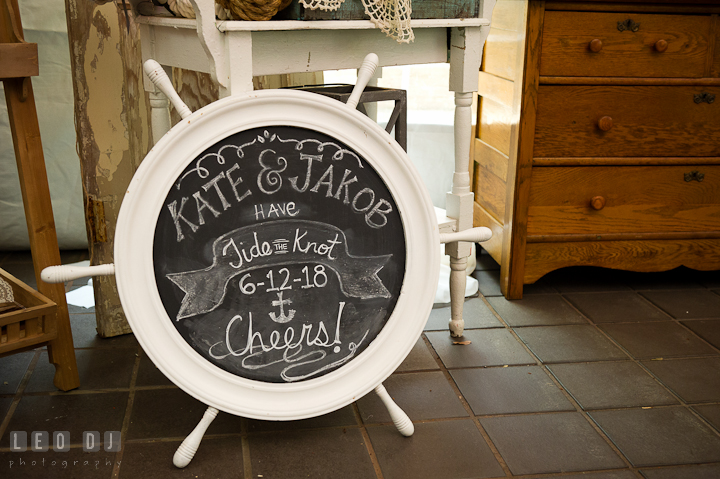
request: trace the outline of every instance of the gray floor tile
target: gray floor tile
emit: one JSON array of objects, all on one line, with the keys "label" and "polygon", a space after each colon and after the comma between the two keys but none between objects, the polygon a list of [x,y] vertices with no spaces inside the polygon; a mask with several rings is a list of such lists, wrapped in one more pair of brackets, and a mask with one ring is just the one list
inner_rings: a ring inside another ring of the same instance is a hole
[{"label": "gray floor tile", "polygon": [[572,303],[587,317],[595,323],[660,321],[670,319],[668,315],[647,301],[636,292],[609,292],[607,293],[581,293],[567,294],[566,298]]},{"label": "gray floor tile", "polygon": [[654,361],[644,361],[643,364],[659,378],[666,386],[672,390],[685,401],[690,403],[705,402],[720,402],[720,357],[712,358],[683,359]]},{"label": "gray floor tile", "polygon": [[591,325],[565,325],[563,326],[551,326],[519,328],[514,329],[520,337],[540,360],[546,363],[615,360],[628,358],[625,354]]},{"label": "gray floor tile", "polygon": [[[208,407],[178,388],[171,388],[154,390],[140,390],[136,391],[129,425],[126,437],[130,439],[178,438],[187,436],[195,427]],[[208,429],[208,434],[235,433],[242,433],[241,418],[222,412],[217,416]]]},{"label": "gray floor tile", "polygon": [[136,387],[151,386],[168,386],[173,384],[153,363],[142,350],[140,353],[140,362],[136,382]]},{"label": "gray floor tile", "polygon": [[111,393],[28,396],[22,397],[12,416],[1,442],[6,445],[9,431],[69,431],[72,444],[82,444],[82,431],[117,431],[121,429],[128,399],[128,392],[109,392]]},{"label": "gray floor tile", "polygon": [[[463,307],[463,318],[465,322],[465,329],[492,328],[502,327],[502,324],[485,304],[481,298],[470,298],[465,301]],[[444,307],[435,307],[431,311],[425,330],[449,331],[448,323],[451,317],[451,311],[449,306]]]},{"label": "gray floor tile", "polygon": [[716,348],[720,349],[720,319],[715,320],[703,320],[683,321],[683,324]]},{"label": "gray floor tile", "polygon": [[242,439],[238,436],[217,438],[208,437],[204,438],[196,454],[189,465],[184,470],[173,466],[172,459],[181,442],[172,441],[132,443],[125,444],[120,469],[119,478],[124,479],[159,479],[179,477],[184,478],[232,478],[243,479]]},{"label": "gray floor tile", "polygon": [[631,470],[621,470],[617,471],[613,471],[595,472],[576,474],[557,476],[543,476],[543,479],[637,479],[637,477]]},{"label": "gray floor tile", "polygon": [[499,270],[500,266],[492,257],[492,256],[480,247],[477,249],[476,260],[476,270]]},{"label": "gray floor tile", "polygon": [[451,374],[464,397],[470,405],[475,415],[485,415],[561,411],[575,411],[575,408],[558,387],[541,367],[535,366],[514,366],[505,368],[501,367],[492,368],[452,370]]},{"label": "gray floor tile", "polygon": [[587,324],[587,320],[578,313],[559,295],[531,295],[520,300],[508,301],[504,297],[488,298],[489,303],[506,323],[513,327],[570,324]]},{"label": "gray floor tile", "polygon": [[720,318],[720,297],[710,291],[703,289],[680,291],[650,291],[642,293],[645,297],[677,319],[695,319]]},{"label": "gray floor tile", "polygon": [[720,465],[716,464],[714,465],[703,465],[691,466],[669,467],[658,469],[642,469],[641,472],[646,479],[717,479],[720,475]]},{"label": "gray floor tile", "polygon": [[341,428],[335,428],[326,430],[314,430],[310,429],[251,435],[249,438],[253,477],[274,478],[295,478],[306,477],[334,479],[338,478],[357,479],[374,479],[376,476],[363,439],[359,429]]},{"label": "gray floor tile", "polygon": [[83,314],[70,314],[70,318],[73,337],[73,343],[76,348],[102,348],[109,347],[132,348],[138,348],[139,344],[132,333],[108,338],[103,338],[98,335],[96,329],[97,325],[95,313],[87,313]]},{"label": "gray floor tile", "polygon": [[471,420],[455,420],[416,424],[414,436],[408,438],[401,436],[393,425],[368,428],[368,433],[382,470],[385,479],[422,478],[444,479],[505,477],[503,470],[475,425]]},{"label": "gray floor tile", "polygon": [[1,398],[0,399],[0,423],[3,421],[12,403],[13,399],[12,397],[3,397]]},{"label": "gray floor tile", "polygon": [[0,477],[14,479],[14,478],[29,479],[37,478],[42,479],[81,479],[111,479],[114,463],[116,459],[116,453],[106,452],[102,450],[98,452],[83,452],[82,448],[78,447],[65,452],[56,452],[51,449],[46,452],[27,452],[23,453],[11,452],[0,452]]},{"label": "gray floor tile", "polygon": [[[446,379],[442,371],[431,372],[396,374],[392,375],[383,383],[390,395],[399,407],[404,410],[412,421],[445,418],[464,417],[469,416],[467,412]],[[369,424],[392,422],[386,408],[375,393],[370,393],[356,402],[363,422]]]},{"label": "gray floor tile", "polygon": [[35,353],[33,352],[23,352],[0,358],[0,394],[14,394],[19,386]]},{"label": "gray floor tile", "polygon": [[[80,390],[129,388],[132,373],[137,354],[137,349],[88,349],[75,351],[78,370],[80,378]],[[57,390],[53,383],[56,367],[48,361],[48,352],[43,351],[26,387],[26,392],[48,392]]]},{"label": "gray floor tile", "polygon": [[578,363],[555,364],[548,366],[553,373],[563,386],[578,402],[585,409],[595,409],[649,406],[679,404],[677,400],[662,386],[655,381],[650,375],[634,362],[628,361],[616,362]]},{"label": "gray floor tile", "polygon": [[684,407],[662,407],[662,408],[595,411],[589,414],[627,457],[634,466],[638,467],[660,465],[720,462],[720,438]]},{"label": "gray floor tile", "polygon": [[32,263],[11,263],[13,262],[3,264],[2,268],[10,274],[32,288],[37,290],[37,284],[34,272],[34,267]]},{"label": "gray floor tile", "polygon": [[500,270],[494,270],[484,271],[476,271],[472,273],[473,277],[478,280],[478,287],[480,294],[486,297],[497,296],[502,296],[499,279],[500,277]]},{"label": "gray floor tile", "polygon": [[711,404],[707,405],[698,405],[692,407],[699,413],[716,429],[720,432],[720,404]]},{"label": "gray floor tile", "polygon": [[[504,329],[490,329],[486,330],[475,330],[465,331],[464,336],[460,338],[451,338],[448,332],[428,332],[426,335],[445,366],[449,368],[535,364],[535,360],[523,347],[510,332]],[[470,345],[456,345],[452,343],[461,341],[471,341]]]},{"label": "gray floor tile", "polygon": [[516,475],[600,470],[626,467],[625,463],[593,428],[581,414],[575,412],[480,418],[481,423],[506,462],[512,473]]},{"label": "gray floor tile", "polygon": [[287,421],[267,421],[251,419],[247,419],[247,428],[250,433],[260,432],[270,432],[286,430],[292,430],[337,427],[354,427],[358,425],[353,406],[349,405],[336,411],[311,418],[301,420]]},{"label": "gray floor tile", "polygon": [[419,371],[426,370],[437,370],[439,367],[435,359],[432,355],[427,345],[422,337],[417,340],[417,341],[408,355],[397,369],[397,372]]},{"label": "gray floor tile", "polygon": [[636,358],[641,359],[646,359],[717,354],[715,350],[677,323],[670,321],[666,322],[642,323],[608,324],[599,325],[606,332]]}]

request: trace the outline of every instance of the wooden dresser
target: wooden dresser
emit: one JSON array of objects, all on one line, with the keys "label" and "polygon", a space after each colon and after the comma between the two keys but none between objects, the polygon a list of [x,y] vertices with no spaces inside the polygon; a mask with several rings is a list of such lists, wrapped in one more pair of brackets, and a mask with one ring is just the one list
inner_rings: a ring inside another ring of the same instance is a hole
[{"label": "wooden dresser", "polygon": [[567,266],[586,265],[637,271],[663,271],[683,265],[700,270],[720,270],[720,4],[716,2],[558,2],[501,0],[496,4],[480,77],[478,123],[473,149],[474,224],[492,228],[495,237],[483,246],[501,264],[501,289],[508,299],[521,299],[524,284],[532,283],[550,271]]}]

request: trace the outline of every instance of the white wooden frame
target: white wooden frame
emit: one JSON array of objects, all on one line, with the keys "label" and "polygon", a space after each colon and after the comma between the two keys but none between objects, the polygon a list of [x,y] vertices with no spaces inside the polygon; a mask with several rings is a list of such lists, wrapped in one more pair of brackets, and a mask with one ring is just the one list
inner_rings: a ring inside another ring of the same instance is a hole
[{"label": "white wooden frame", "polygon": [[[259,419],[290,420],[317,416],[343,407],[377,387],[395,370],[410,351],[421,333],[432,306],[439,270],[435,257],[440,240],[435,213],[423,183],[406,154],[381,127],[360,113],[325,97],[300,91],[270,90],[229,97],[207,106],[184,119],[164,136],[149,153],[132,179],[120,210],[115,241],[115,274],[122,303],[131,326],[138,340],[150,358],[167,377],[189,394],[204,403],[232,414]],[[407,253],[405,279],[399,299],[386,325],[365,351],[344,366],[319,378],[291,384],[276,384],[244,379],[221,369],[201,357],[178,333],[162,305],[156,285],[153,264],[153,242],[156,223],[169,189],[186,166],[200,153],[218,141],[237,132],[257,127],[285,125],[316,130],[338,139],[358,152],[377,172],[386,184],[396,203],[404,226]]]}]

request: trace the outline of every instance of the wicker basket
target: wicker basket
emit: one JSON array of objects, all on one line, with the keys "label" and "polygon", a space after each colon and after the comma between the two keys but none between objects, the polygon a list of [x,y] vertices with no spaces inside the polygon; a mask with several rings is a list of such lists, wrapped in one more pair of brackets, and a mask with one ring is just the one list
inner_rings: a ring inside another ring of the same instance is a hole
[{"label": "wicker basket", "polygon": [[0,314],[0,356],[10,352],[26,348],[55,339],[57,335],[56,324],[54,316],[57,304],[0,268],[0,276],[12,287],[14,299],[20,309]]}]

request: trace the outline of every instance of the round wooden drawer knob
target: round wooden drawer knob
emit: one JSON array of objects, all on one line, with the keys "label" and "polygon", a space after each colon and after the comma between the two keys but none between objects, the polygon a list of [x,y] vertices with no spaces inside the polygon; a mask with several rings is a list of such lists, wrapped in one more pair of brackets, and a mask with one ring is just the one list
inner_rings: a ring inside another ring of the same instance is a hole
[{"label": "round wooden drawer knob", "polygon": [[666,50],[668,46],[668,42],[662,39],[657,41],[654,45],[655,50],[662,53],[662,52],[666,51]]},{"label": "round wooden drawer knob", "polygon": [[598,126],[601,130],[606,132],[610,130],[613,126],[613,121],[611,117],[609,116],[603,116],[598,122]]},{"label": "round wooden drawer knob", "polygon": [[589,43],[589,47],[592,52],[597,53],[601,51],[603,44],[601,40],[599,39],[594,39]]},{"label": "round wooden drawer knob", "polygon": [[606,201],[604,197],[600,196],[596,196],[591,199],[591,204],[592,208],[596,210],[600,210],[604,208]]}]

